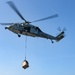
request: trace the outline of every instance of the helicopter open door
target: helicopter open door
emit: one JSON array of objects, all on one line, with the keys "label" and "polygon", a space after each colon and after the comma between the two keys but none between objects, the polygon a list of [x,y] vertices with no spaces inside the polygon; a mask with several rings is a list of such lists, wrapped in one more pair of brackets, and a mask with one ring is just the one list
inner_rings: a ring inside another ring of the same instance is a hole
[{"label": "helicopter open door", "polygon": [[38,34],[38,30],[36,26],[36,29],[35,27],[31,27],[30,32],[34,34]]}]

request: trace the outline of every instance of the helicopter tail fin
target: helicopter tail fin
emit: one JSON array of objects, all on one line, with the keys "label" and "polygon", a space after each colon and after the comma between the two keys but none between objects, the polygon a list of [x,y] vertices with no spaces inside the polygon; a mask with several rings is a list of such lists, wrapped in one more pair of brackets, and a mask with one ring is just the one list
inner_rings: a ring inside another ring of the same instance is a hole
[{"label": "helicopter tail fin", "polygon": [[64,34],[66,32],[62,31],[56,36],[56,41],[58,42],[59,41],[65,37]]}]

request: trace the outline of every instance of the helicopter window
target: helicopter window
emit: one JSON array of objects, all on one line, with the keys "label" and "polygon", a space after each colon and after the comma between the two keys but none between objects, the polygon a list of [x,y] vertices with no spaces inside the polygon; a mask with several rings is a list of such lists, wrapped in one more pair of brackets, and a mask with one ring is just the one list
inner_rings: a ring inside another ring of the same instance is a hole
[{"label": "helicopter window", "polygon": [[43,32],[38,28],[37,26],[38,31]]},{"label": "helicopter window", "polygon": [[23,23],[21,23],[21,26],[23,26]]},{"label": "helicopter window", "polygon": [[30,27],[24,27],[24,29],[28,32],[30,32]]},{"label": "helicopter window", "polygon": [[16,23],[15,25],[18,27],[19,27],[19,24]]}]

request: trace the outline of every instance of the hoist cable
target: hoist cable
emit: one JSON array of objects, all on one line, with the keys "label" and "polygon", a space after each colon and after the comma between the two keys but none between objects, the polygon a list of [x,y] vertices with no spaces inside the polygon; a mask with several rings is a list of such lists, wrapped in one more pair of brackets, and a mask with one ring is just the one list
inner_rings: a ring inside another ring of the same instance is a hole
[{"label": "hoist cable", "polygon": [[26,61],[26,56],[27,44],[27,36],[26,34],[25,43],[25,59]]}]

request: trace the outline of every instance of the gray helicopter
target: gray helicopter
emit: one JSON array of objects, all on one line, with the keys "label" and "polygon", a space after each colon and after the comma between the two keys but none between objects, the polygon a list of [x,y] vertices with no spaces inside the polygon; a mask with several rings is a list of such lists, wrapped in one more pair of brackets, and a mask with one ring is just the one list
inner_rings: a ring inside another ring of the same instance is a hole
[{"label": "gray helicopter", "polygon": [[61,39],[65,37],[64,34],[65,32],[62,30],[57,36],[53,36],[43,32],[44,31],[40,31],[42,30],[38,27],[31,24],[32,23],[41,21],[53,18],[58,17],[58,14],[55,14],[51,16],[49,16],[45,18],[33,21],[32,22],[26,21],[19,11],[16,7],[14,3],[10,1],[7,2],[10,7],[19,15],[22,20],[24,20],[24,22],[22,23],[0,23],[2,25],[8,25],[8,26],[4,28],[7,29],[17,34],[19,38],[20,36],[21,38],[21,34],[24,35],[35,37],[39,37],[43,38],[50,39],[52,43],[54,43],[53,40],[56,40],[57,42],[61,40]]}]

